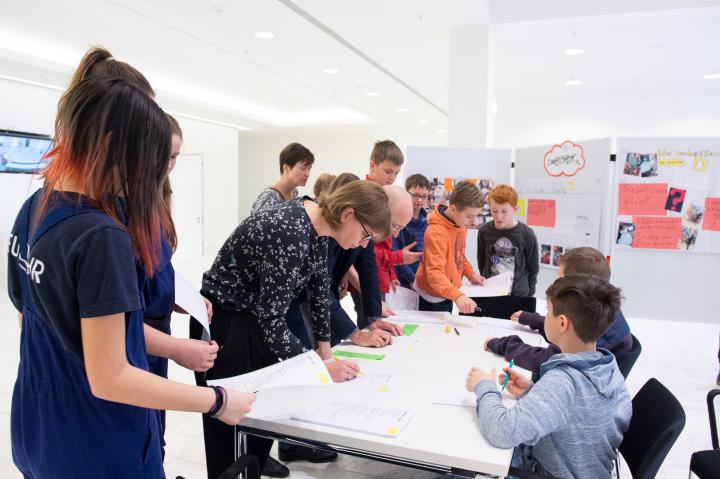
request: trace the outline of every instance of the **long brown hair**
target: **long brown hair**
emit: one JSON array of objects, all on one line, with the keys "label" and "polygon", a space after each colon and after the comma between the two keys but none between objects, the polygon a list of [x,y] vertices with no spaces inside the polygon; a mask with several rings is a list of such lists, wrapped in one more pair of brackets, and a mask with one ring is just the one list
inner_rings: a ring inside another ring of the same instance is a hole
[{"label": "long brown hair", "polygon": [[162,208],[161,186],[167,174],[171,140],[171,126],[164,113],[148,95],[131,81],[115,78],[99,77],[81,80],[66,92],[61,99],[55,124],[55,146],[47,155],[53,159],[44,172],[45,184],[39,207],[38,218],[45,209],[53,192],[61,189],[62,182],[68,181],[84,185],[84,192],[92,204],[122,224],[116,209],[116,198],[122,195],[126,201],[126,227],[131,238],[135,255],[150,277],[159,263],[161,231],[168,231],[173,223]]},{"label": "long brown hair", "polygon": [[[132,66],[115,58],[108,50],[100,46],[93,46],[84,55],[73,75],[67,91],[69,91],[81,82],[89,78],[115,78],[127,80],[144,92],[148,97],[154,98],[155,93],[150,83],[142,73]],[[167,177],[162,186],[162,195],[165,202],[163,215],[167,218],[163,223],[163,235],[168,242],[173,252],[177,249],[177,235],[172,219],[170,198],[173,192]],[[182,132],[178,123],[175,119],[168,115],[174,134],[178,134],[182,139]],[[63,100],[61,99],[59,108],[62,108]]]},{"label": "long brown hair", "polygon": [[120,78],[128,80],[146,93],[149,97],[154,97],[154,92],[149,82],[142,73],[127,63],[115,59],[109,51],[102,47],[98,46],[92,46],[83,57],[73,75],[67,90],[72,88],[85,79],[92,77],[103,77]]}]

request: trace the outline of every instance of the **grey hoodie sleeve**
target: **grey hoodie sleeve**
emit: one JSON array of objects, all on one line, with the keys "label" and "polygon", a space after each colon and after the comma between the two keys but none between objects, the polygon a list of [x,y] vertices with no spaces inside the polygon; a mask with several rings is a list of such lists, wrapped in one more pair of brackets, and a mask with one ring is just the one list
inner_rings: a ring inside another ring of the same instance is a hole
[{"label": "grey hoodie sleeve", "polygon": [[543,376],[541,381],[532,385],[518,400],[514,407],[507,409],[502,403],[500,394],[494,382],[487,380],[477,383],[475,390],[478,400],[476,406],[478,425],[482,433],[494,447],[511,448],[523,443],[532,445],[548,434],[559,429],[569,422],[572,412],[567,405],[573,403],[574,387],[571,379],[566,373],[550,371]]}]

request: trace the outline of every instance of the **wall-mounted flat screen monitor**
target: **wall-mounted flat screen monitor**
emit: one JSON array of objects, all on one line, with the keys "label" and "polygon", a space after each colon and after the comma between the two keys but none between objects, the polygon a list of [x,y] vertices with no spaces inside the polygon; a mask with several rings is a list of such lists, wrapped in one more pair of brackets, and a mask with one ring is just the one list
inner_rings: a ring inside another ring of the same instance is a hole
[{"label": "wall-mounted flat screen monitor", "polygon": [[6,130],[0,130],[0,173],[38,173],[48,164],[48,160],[44,158],[45,153],[49,152],[52,142],[51,136]]}]

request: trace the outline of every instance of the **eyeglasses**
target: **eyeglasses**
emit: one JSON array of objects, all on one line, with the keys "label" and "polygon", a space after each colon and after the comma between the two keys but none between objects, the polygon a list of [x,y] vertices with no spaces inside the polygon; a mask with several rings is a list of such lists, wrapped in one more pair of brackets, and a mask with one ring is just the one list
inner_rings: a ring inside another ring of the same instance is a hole
[{"label": "eyeglasses", "polygon": [[358,222],[361,226],[363,230],[364,235],[361,240],[361,242],[364,242],[369,241],[373,238],[373,234],[369,233],[365,227],[362,223],[358,221]]},{"label": "eyeglasses", "polygon": [[416,200],[428,200],[430,197],[430,195],[416,194],[411,194],[411,197]]}]

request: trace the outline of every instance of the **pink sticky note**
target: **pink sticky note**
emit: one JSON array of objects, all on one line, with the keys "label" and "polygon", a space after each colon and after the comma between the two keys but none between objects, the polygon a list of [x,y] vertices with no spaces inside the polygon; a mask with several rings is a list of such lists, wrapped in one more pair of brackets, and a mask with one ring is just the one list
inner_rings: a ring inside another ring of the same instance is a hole
[{"label": "pink sticky note", "polygon": [[668,192],[668,185],[665,183],[621,183],[619,186],[618,209],[618,214],[623,215],[651,215],[666,216],[665,208]]},{"label": "pink sticky note", "polygon": [[529,199],[527,203],[527,224],[532,226],[555,227],[556,215],[556,201],[551,199]]},{"label": "pink sticky note", "polygon": [[636,228],[632,245],[633,248],[668,249],[678,249],[678,242],[681,231],[681,217],[652,217],[636,216],[632,218]]},{"label": "pink sticky note", "polygon": [[705,199],[705,205],[702,228],[703,230],[720,231],[720,198],[714,197],[709,197]]}]

